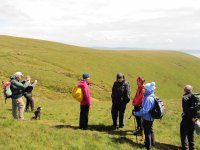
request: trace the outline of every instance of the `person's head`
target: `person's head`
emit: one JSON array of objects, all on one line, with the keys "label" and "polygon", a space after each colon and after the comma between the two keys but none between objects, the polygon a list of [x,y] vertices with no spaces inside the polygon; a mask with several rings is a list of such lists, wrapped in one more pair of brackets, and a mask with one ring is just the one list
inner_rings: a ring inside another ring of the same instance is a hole
[{"label": "person's head", "polygon": [[144,85],[145,90],[148,92],[154,92],[156,88],[155,84],[156,86],[156,83],[154,82],[150,82],[152,83],[148,83]]},{"label": "person's head", "polygon": [[184,88],[184,92],[187,93],[192,93],[193,89],[194,88],[190,85],[186,85]]},{"label": "person's head", "polygon": [[124,75],[121,73],[117,73],[116,78],[117,82],[121,82],[120,83],[124,81]]},{"label": "person's head", "polygon": [[31,77],[30,76],[26,76],[25,79],[26,81],[30,81],[31,83]]},{"label": "person's head", "polygon": [[82,76],[83,80],[89,81],[90,79],[90,75],[88,73],[84,73]]},{"label": "person's head", "polygon": [[144,84],[145,80],[144,78],[139,76],[137,79],[137,85],[140,86]]},{"label": "person's head", "polygon": [[23,76],[24,75],[20,72],[16,72],[14,75],[16,79],[20,80]]}]

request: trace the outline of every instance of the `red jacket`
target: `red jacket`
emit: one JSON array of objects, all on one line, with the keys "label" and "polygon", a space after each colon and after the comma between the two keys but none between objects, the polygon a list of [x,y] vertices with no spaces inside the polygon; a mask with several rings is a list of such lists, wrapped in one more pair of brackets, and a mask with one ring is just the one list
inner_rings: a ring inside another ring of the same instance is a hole
[{"label": "red jacket", "polygon": [[141,83],[141,86],[138,86],[138,88],[135,96],[132,102],[132,105],[135,106],[141,106],[142,104],[142,102],[144,98],[144,94],[145,90],[144,89],[144,85],[143,85],[145,80],[143,78],[139,77],[138,77],[137,81]]},{"label": "red jacket", "polygon": [[81,105],[86,105],[90,106],[91,104],[91,98],[90,94],[89,83],[87,81],[83,80],[81,80],[78,85],[78,88],[79,86],[82,90],[83,94],[83,99],[81,103]]}]

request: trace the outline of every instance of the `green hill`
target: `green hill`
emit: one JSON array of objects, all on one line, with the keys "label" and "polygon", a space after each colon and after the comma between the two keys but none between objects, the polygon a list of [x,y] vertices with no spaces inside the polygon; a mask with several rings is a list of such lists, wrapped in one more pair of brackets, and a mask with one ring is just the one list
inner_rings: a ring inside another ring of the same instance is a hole
[{"label": "green hill", "polygon": [[[117,72],[122,72],[130,83],[133,97],[135,93],[136,85],[135,81],[138,75],[144,76],[147,82],[155,81],[157,85],[157,90],[156,94],[164,100],[167,108],[167,113],[164,119],[160,122],[156,121],[155,126],[157,137],[158,145],[157,149],[175,149],[174,145],[176,146],[180,145],[179,134],[179,125],[181,114],[181,99],[184,85],[189,84],[193,85],[196,91],[200,90],[200,59],[183,53],[172,51],[111,51],[97,50],[58,43],[46,41],[6,36],[0,36],[0,80],[8,80],[9,76],[17,71],[21,71],[26,75],[30,75],[39,81],[39,85],[34,91],[34,96],[36,101],[36,105],[44,107],[44,112],[41,121],[29,121],[21,122],[13,121],[10,113],[11,103],[4,105],[3,95],[0,96],[0,129],[2,129],[0,143],[0,149],[11,149],[15,147],[18,149],[27,149],[27,144],[29,149],[95,149],[114,149],[118,148],[128,149],[133,147],[138,148],[137,144],[134,141],[134,137],[126,132],[133,129],[133,120],[127,120],[127,125],[124,131],[109,132],[108,127],[111,123],[110,109],[111,105],[110,98],[110,92]],[[93,84],[91,87],[92,96],[100,101],[94,102],[91,109],[90,119],[89,124],[93,125],[93,131],[81,131],[75,129],[78,124],[79,112],[79,104],[73,100],[70,95],[71,89],[78,82],[83,72],[87,72],[91,74],[91,79]],[[127,119],[131,110],[130,102],[126,113]],[[32,113],[26,113],[25,117],[30,118]],[[3,148],[3,144],[8,145]],[[28,141],[27,137],[31,137]]]}]

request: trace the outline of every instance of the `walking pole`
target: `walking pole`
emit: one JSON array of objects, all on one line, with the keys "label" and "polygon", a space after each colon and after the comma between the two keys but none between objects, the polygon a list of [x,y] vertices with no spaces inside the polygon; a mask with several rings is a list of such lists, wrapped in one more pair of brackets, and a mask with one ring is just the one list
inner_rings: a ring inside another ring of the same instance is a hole
[{"label": "walking pole", "polygon": [[[133,114],[134,119],[135,131],[137,128],[136,123],[136,119],[133,113],[134,112],[134,108],[132,111],[132,113],[129,118],[130,120]],[[138,145],[138,140],[137,135],[136,133],[136,141]]]},{"label": "walking pole", "polygon": [[[137,129],[136,124],[136,119],[134,115],[134,118],[135,130]],[[136,141],[138,145],[138,140],[137,135],[136,133]]]}]

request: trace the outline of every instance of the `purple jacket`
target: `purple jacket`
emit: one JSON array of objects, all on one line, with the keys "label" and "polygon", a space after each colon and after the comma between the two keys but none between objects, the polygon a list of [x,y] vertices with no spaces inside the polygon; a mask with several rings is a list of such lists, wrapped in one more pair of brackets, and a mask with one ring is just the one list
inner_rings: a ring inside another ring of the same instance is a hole
[{"label": "purple jacket", "polygon": [[81,80],[78,85],[78,88],[79,86],[82,90],[83,94],[83,99],[81,103],[81,105],[86,105],[90,106],[91,104],[91,98],[90,94],[89,83],[85,80]]}]

